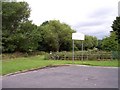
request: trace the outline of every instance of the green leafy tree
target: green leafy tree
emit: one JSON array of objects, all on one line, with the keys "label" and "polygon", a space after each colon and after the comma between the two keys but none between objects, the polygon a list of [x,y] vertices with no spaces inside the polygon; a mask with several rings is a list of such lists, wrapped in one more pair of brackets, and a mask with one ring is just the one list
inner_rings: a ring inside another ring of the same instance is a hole
[{"label": "green leafy tree", "polygon": [[97,38],[92,36],[86,35],[85,38],[84,42],[84,46],[85,50],[90,49],[92,49],[98,45],[98,42]]},{"label": "green leafy tree", "polygon": [[103,39],[102,42],[102,48],[103,50],[112,51],[117,51],[118,47],[118,40],[116,36],[115,32],[111,32],[111,35],[110,36]]},{"label": "green leafy tree", "polygon": [[56,20],[51,20],[49,21],[43,22],[43,23],[39,28],[40,33],[41,31],[42,42],[39,42],[40,45],[39,50],[52,51],[63,51],[61,50],[65,51],[68,51],[72,49],[72,33],[75,31],[71,29],[70,26],[64,23],[60,23],[60,21]]},{"label": "green leafy tree", "polygon": [[8,33],[9,31],[10,34],[14,33],[17,29],[19,25],[19,23],[23,22],[27,20],[28,20],[28,19],[30,15],[30,10],[29,6],[27,2],[3,2],[2,5],[2,9],[3,7],[2,12],[2,27],[3,33],[6,29]]},{"label": "green leafy tree", "polygon": [[113,21],[112,27],[113,31],[115,31],[116,34],[118,39],[118,43],[120,44],[120,17],[116,17],[116,20]]},{"label": "green leafy tree", "polygon": [[[92,49],[96,47],[97,47],[98,43],[98,42],[97,38],[92,36],[86,35],[85,36],[85,40],[83,41],[84,49],[85,50]],[[82,45],[82,41],[78,40],[76,41],[75,42],[75,50],[81,50]]]},{"label": "green leafy tree", "polygon": [[97,48],[100,50],[102,50],[102,40],[98,40],[98,43]]},{"label": "green leafy tree", "polygon": [[[3,10],[2,11],[2,47],[3,52],[14,52],[17,48],[18,50],[18,46],[20,46],[20,42],[19,44],[17,43],[21,41],[18,40],[22,40],[20,39],[25,38],[24,34],[20,33],[20,27],[22,30],[21,26],[23,26],[22,23],[24,23],[28,21],[28,18],[30,14],[30,10],[29,6],[27,2],[3,2],[2,5]],[[26,29],[28,30],[27,27]]]},{"label": "green leafy tree", "polygon": [[58,45],[59,47],[58,43],[59,45],[58,40],[57,34],[56,34],[52,31],[52,27],[51,27],[47,24],[48,25],[40,26],[39,31],[41,34],[42,41],[39,41],[39,50],[46,51],[55,51],[59,48]]},{"label": "green leafy tree", "polygon": [[36,25],[32,24],[32,22],[30,21],[26,21],[28,22],[21,23],[18,31],[16,35],[15,33],[15,43],[17,47],[17,49],[16,47],[17,51],[20,51],[29,52],[37,50],[38,46],[38,41],[42,40],[40,38],[41,35],[38,33],[38,29]]}]

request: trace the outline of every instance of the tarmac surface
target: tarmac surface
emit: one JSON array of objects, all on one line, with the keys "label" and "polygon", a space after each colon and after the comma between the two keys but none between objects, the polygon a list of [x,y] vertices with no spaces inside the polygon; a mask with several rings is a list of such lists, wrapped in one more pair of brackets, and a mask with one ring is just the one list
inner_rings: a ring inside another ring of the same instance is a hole
[{"label": "tarmac surface", "polygon": [[29,72],[23,73],[7,76],[3,76],[2,79],[2,88],[118,88],[118,68],[112,67],[108,67],[90,66],[85,66],[75,65],[72,65],[68,66],[64,66],[48,68],[44,69],[40,69],[35,71],[31,71]]}]

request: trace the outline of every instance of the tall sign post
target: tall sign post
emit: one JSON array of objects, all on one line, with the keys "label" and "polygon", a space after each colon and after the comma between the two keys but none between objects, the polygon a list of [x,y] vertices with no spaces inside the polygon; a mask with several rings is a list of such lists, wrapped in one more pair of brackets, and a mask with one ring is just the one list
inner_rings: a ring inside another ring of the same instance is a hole
[{"label": "tall sign post", "polygon": [[81,40],[82,42],[82,61],[83,59],[83,40],[85,39],[85,35],[82,33],[72,33],[73,46],[73,55],[72,60],[74,64],[74,40]]}]

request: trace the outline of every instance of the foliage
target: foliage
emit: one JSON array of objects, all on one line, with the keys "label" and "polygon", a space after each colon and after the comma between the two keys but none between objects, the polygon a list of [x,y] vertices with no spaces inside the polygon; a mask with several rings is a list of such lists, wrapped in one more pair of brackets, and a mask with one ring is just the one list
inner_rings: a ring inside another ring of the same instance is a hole
[{"label": "foliage", "polygon": [[114,59],[118,59],[119,61],[120,55],[118,51],[112,51],[112,58]]},{"label": "foliage", "polygon": [[38,42],[40,39],[40,35],[37,30],[37,26],[33,24],[29,21],[26,22],[22,23],[21,22],[20,26],[16,32],[17,33],[12,34],[8,37],[5,37],[3,34],[3,40],[2,38],[3,42],[3,52],[12,52],[16,51],[29,52],[36,50],[38,46]]},{"label": "foliage", "polygon": [[102,50],[102,40],[98,40],[98,43],[97,48],[100,50]]},{"label": "foliage", "polygon": [[30,57],[40,55],[46,55],[48,53],[41,51],[33,51],[35,52],[30,52],[28,53],[24,52],[25,53],[21,52],[8,53],[4,53],[1,55],[0,56],[1,58],[2,56],[2,60],[8,60],[9,58],[9,60],[17,58],[21,58],[24,57],[22,58],[26,57]]},{"label": "foliage", "polygon": [[[26,52],[28,53],[36,51],[36,50],[41,51],[48,51],[46,52],[54,51],[52,52],[61,51],[71,51],[72,49],[72,33],[75,32],[70,26],[64,23],[62,23],[58,20],[52,20],[43,22],[40,26],[38,26],[32,23],[32,21],[28,20],[28,19],[30,15],[30,8],[27,2],[3,2],[2,21],[3,19],[2,32],[2,52],[6,53],[17,52]],[[110,50],[116,51],[117,49],[117,41],[120,40],[116,38],[120,35],[119,32],[119,20],[120,22],[119,17],[116,17],[116,19],[113,23],[112,27],[115,33],[113,33],[109,36],[111,37],[107,37],[102,40],[98,40],[96,37],[87,35],[86,34],[85,39],[84,42],[83,40],[84,50],[91,50],[96,49],[97,51],[97,47],[100,50],[105,50],[112,51]],[[80,41],[76,41],[75,39],[75,52],[77,49],[77,51],[81,50],[82,42]],[[115,34],[116,32],[117,36]]]},{"label": "foliage", "polygon": [[[111,52],[99,51],[82,51],[84,52],[80,51],[75,51],[74,54],[74,59],[77,60],[82,60],[82,56],[83,58],[83,60],[109,60],[113,58],[110,56],[112,56]],[[72,60],[73,56],[73,52],[69,52],[63,51],[65,52],[54,52],[51,54],[47,54],[45,55],[45,59],[60,60]]]},{"label": "foliage", "polygon": [[19,25],[20,22],[23,22],[27,20],[30,14],[30,10],[29,6],[27,2],[3,2],[2,5],[3,10],[2,11],[2,19],[3,23],[2,21],[2,27],[3,31],[8,30],[10,30],[6,32],[9,32],[9,34],[13,34],[17,29]]},{"label": "foliage", "polygon": [[32,21],[29,21],[28,18],[30,14],[30,10],[29,5],[25,2],[3,2],[3,25],[2,29],[3,31],[2,36],[2,40],[3,52],[16,52],[14,51],[28,52],[35,51],[38,47],[38,41],[40,41],[40,34],[38,32],[37,26],[33,24],[32,25]]},{"label": "foliage", "polygon": [[119,44],[120,42],[120,17],[116,17],[116,21],[115,19],[113,22],[112,26],[113,32],[114,30],[117,36]]},{"label": "foliage", "polygon": [[[98,43],[98,42],[97,38],[93,36],[85,35],[85,40],[83,42],[83,46],[84,50],[92,49],[96,47],[97,47]],[[75,41],[75,50],[81,50],[82,45],[82,41],[77,41],[79,40]]]},{"label": "foliage", "polygon": [[85,36],[84,46],[85,50],[90,49],[92,49],[98,45],[98,41],[96,37],[90,36]]},{"label": "foliage", "polygon": [[112,51],[117,51],[118,49],[118,43],[117,38],[115,32],[111,32],[111,35],[110,36],[103,39],[102,44],[102,48],[103,50]]},{"label": "foliage", "polygon": [[19,34],[17,33],[18,31],[19,26],[20,28],[20,23],[23,22],[27,21],[28,18],[30,14],[30,9],[28,3],[24,2],[3,2],[2,5],[3,8],[2,13],[2,22],[3,20],[2,25],[2,46],[3,46],[2,48],[3,52],[14,52],[17,47],[15,39],[18,38]]},{"label": "foliage", "polygon": [[118,47],[116,51],[119,51],[117,53],[118,55],[116,56],[118,60],[119,58],[120,60],[120,56],[117,56],[120,54],[120,16],[115,18],[117,19],[113,21],[112,28],[113,30],[116,34],[117,35]]},{"label": "foliage", "polygon": [[15,34],[18,35],[19,35],[16,39],[15,41],[18,41],[16,43],[18,47],[17,49],[18,51],[29,52],[37,50],[38,46],[38,41],[40,41],[40,36],[41,36],[38,32],[37,26],[33,24],[31,23],[33,22],[28,21],[24,23],[21,23],[20,27],[17,33]]},{"label": "foliage", "polygon": [[39,27],[40,33],[41,31],[42,41],[40,43],[41,48],[40,46],[39,49],[39,50],[52,51],[60,51],[64,50],[68,51],[72,49],[72,38],[71,40],[72,36],[72,33],[75,32],[75,31],[70,28],[70,26],[64,23],[60,23],[60,21],[56,20],[51,20],[49,21],[43,22],[43,24]]}]

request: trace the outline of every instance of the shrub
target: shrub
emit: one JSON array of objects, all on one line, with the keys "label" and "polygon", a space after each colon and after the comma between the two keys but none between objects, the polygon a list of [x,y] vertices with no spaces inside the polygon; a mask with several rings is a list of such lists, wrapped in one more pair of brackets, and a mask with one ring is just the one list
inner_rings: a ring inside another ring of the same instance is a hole
[{"label": "shrub", "polygon": [[[111,59],[111,53],[110,52],[106,52],[100,51],[99,52],[93,51],[83,51],[83,53],[80,51],[75,51],[74,54],[74,59],[77,60],[81,60],[83,56],[83,60],[100,60],[103,59],[101,60],[105,59],[103,60]],[[60,60],[72,60],[73,54],[72,52],[68,52],[64,51],[62,52],[55,52],[51,54],[47,54],[46,57],[46,59]]]}]

